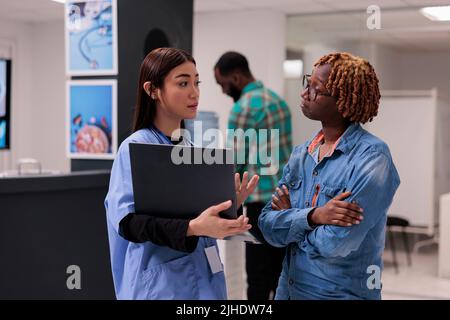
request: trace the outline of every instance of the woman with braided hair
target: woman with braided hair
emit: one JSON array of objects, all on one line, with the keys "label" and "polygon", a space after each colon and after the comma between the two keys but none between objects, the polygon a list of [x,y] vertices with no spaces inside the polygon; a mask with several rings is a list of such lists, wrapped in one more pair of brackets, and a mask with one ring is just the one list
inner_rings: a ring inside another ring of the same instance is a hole
[{"label": "woman with braided hair", "polygon": [[315,63],[312,75],[304,75],[301,108],[305,116],[322,123],[322,129],[309,141],[295,148],[279,182],[279,187],[273,196],[272,201],[265,206],[259,219],[259,225],[266,240],[274,246],[288,247],[276,294],[276,299],[381,299],[381,274],[387,212],[400,181],[388,147],[383,141],[363,129],[359,124],[371,121],[377,115],[380,96],[377,77],[374,69],[367,60],[345,53],[332,53],[322,57]]}]

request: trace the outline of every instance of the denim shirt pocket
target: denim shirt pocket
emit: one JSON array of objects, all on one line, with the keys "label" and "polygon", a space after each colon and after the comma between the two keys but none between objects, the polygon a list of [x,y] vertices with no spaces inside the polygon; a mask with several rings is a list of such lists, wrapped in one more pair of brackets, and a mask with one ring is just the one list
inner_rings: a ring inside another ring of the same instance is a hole
[{"label": "denim shirt pocket", "polygon": [[298,203],[302,203],[300,201],[300,196],[301,194],[300,189],[302,182],[302,177],[289,174],[289,175],[286,176],[286,187],[288,188],[291,202],[291,207],[296,208],[294,207],[298,207]]},{"label": "denim shirt pocket", "polygon": [[286,178],[287,184],[288,189],[298,189],[300,186],[302,181],[302,177],[301,176],[297,176],[289,174]]},{"label": "denim shirt pocket", "polygon": [[344,192],[345,192],[346,188],[344,185],[335,185],[325,184],[326,183],[322,184],[318,201],[317,206],[322,206],[335,197]]},{"label": "denim shirt pocket", "polygon": [[151,300],[173,300],[198,299],[199,295],[197,284],[197,279],[194,264],[191,255],[186,255],[179,258],[151,267],[144,271],[143,278],[148,294],[147,298]]}]

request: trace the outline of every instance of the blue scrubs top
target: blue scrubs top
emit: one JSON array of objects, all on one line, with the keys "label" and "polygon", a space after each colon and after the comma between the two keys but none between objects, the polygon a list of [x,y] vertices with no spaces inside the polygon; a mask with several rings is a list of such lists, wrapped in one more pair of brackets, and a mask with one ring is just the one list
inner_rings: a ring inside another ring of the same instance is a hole
[{"label": "blue scrubs top", "polygon": [[180,252],[165,246],[160,246],[148,241],[144,243],[136,243],[130,242],[121,237],[118,232],[120,222],[127,214],[135,212],[130,163],[129,142],[141,143],[172,144],[157,128],[152,128],[138,130],[126,139],[121,145],[113,165],[110,180],[109,190],[105,201],[112,270],[116,296],[119,299],[227,299],[224,272],[212,273],[205,253],[205,248],[217,245],[216,240],[208,237],[200,237],[197,247],[192,253]]}]

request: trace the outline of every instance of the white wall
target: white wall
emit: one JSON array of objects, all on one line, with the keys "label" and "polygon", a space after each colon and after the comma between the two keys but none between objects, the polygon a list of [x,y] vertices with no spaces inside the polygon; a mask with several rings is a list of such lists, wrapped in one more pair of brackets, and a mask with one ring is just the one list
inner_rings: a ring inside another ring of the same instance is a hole
[{"label": "white wall", "polygon": [[[398,80],[402,77],[401,63],[402,59],[408,54],[404,54],[397,50],[381,45],[373,45],[374,49],[370,61],[375,69],[375,70],[380,82],[379,85],[380,89],[391,90],[397,90],[401,89],[401,84]],[[410,90],[413,88],[409,88],[405,90]],[[420,90],[419,88],[416,89]]]},{"label": "white wall", "polygon": [[436,136],[436,144],[435,146],[437,154],[437,161],[436,165],[438,170],[436,175],[437,181],[438,179],[437,194],[450,193],[450,163],[449,165],[450,157],[450,92],[448,91],[438,90],[437,99],[438,112],[437,119],[438,126]]},{"label": "white wall", "polygon": [[[196,60],[201,82],[200,110],[217,112],[219,116],[219,125],[221,130],[226,130],[229,113],[233,104],[232,99],[224,95],[214,79],[213,67],[221,55],[227,51],[237,51],[245,55],[249,61],[250,68],[255,78],[262,81],[265,85],[281,95],[283,94],[283,62],[285,58],[285,30],[286,18],[283,13],[266,11],[240,11],[238,12],[227,12],[197,13],[194,17],[193,48],[193,54]],[[224,263],[228,290],[228,298],[233,299],[242,299],[246,298],[244,247],[242,243],[227,241],[218,243],[222,259]]]},{"label": "white wall", "polygon": [[369,61],[373,64],[378,76],[380,80],[380,88],[388,90],[429,90],[435,88],[442,92],[450,92],[450,79],[449,75],[450,65],[450,59],[448,59],[450,52],[446,51],[416,51],[395,49],[384,45],[372,45],[373,49],[370,50]]},{"label": "white wall", "polygon": [[31,92],[33,83],[31,70],[32,68],[32,29],[29,25],[12,22],[2,19],[0,22],[0,40],[12,48],[12,67],[11,108],[11,134],[10,139],[11,151],[0,151],[0,170],[5,170],[10,169],[13,163],[15,163],[15,159],[26,156],[30,147],[29,136],[31,136],[31,131],[32,118],[30,114],[31,108],[31,94],[25,92]]},{"label": "white wall", "polygon": [[10,43],[13,47],[13,56],[11,114],[11,151],[0,151],[0,171],[15,169],[17,159],[30,157],[40,160],[44,169],[66,171],[70,170],[70,162],[65,155],[65,133],[64,129],[65,99],[64,38],[63,21],[32,24],[0,20],[0,41]]},{"label": "white wall", "polygon": [[408,90],[420,90],[436,88],[440,91],[446,93],[450,92],[450,52],[413,52],[407,51],[401,53],[401,57],[397,60],[401,69],[399,71],[397,67],[392,69],[392,73],[397,73],[397,77],[400,84],[401,89]]},{"label": "white wall", "polygon": [[[435,190],[437,183],[435,177],[436,163],[438,155],[434,144],[429,141],[436,141],[439,123],[437,115],[438,109],[433,91],[411,91],[407,92],[397,91],[382,91],[382,97],[380,101],[380,112],[374,121],[365,125],[366,129],[384,141],[388,145],[400,177],[401,183],[396,193],[392,204],[389,209],[389,214],[407,218],[411,226],[428,228],[429,233],[433,235],[436,218],[435,201],[439,200]],[[408,151],[413,149],[420,150],[412,161]],[[414,139],[411,139],[411,132],[414,132]],[[400,126],[398,120],[402,118]],[[406,113],[408,116],[402,119]]]},{"label": "white wall", "polygon": [[439,246],[438,274],[441,277],[450,279],[450,232],[447,231],[450,230],[450,193],[447,194],[440,197],[440,221]]},{"label": "white wall", "polygon": [[33,120],[32,123],[32,136],[30,136],[32,142],[31,151],[33,156],[41,161],[44,168],[55,170],[66,171],[70,171],[70,160],[66,158],[65,145],[65,95],[66,97],[65,75],[64,26],[63,21],[43,23],[33,25],[33,49],[32,62],[33,70],[32,109]]},{"label": "white wall", "polygon": [[219,124],[221,129],[225,131],[229,113],[233,104],[232,99],[224,95],[214,79],[213,68],[220,56],[227,51],[233,50],[244,54],[249,61],[251,70],[256,79],[262,80],[264,84],[279,94],[283,94],[283,62],[285,58],[285,27],[286,19],[284,13],[265,11],[243,11],[233,12],[196,13],[194,17],[193,51],[202,84],[201,85],[200,110],[215,111],[219,113]]}]

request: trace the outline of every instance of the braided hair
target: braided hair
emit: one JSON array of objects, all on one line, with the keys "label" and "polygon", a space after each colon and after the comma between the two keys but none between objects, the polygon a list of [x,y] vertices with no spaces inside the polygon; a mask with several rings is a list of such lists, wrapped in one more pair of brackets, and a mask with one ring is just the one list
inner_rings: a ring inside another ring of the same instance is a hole
[{"label": "braided hair", "polygon": [[337,98],[337,104],[338,110],[344,118],[348,119],[352,122],[362,123],[371,122],[378,112],[380,96],[379,88],[378,84],[379,82],[374,69],[368,61],[360,57],[354,56],[345,52],[340,53],[331,53],[320,58],[314,65],[315,67],[328,64],[332,67],[326,85],[327,90],[331,93],[332,96]]}]

